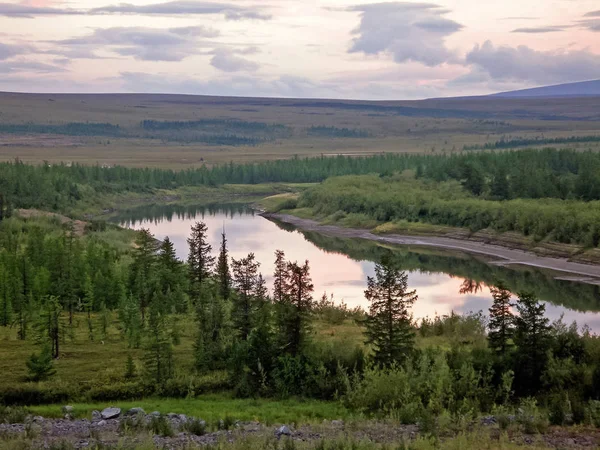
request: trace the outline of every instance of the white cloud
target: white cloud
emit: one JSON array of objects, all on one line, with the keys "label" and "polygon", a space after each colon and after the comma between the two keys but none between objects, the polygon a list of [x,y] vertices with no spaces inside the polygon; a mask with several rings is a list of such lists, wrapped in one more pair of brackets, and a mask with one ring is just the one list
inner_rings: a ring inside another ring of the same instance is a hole
[{"label": "white cloud", "polygon": [[445,38],[463,29],[462,25],[444,17],[449,11],[431,3],[416,3],[390,2],[355,6],[348,10],[361,12],[361,19],[360,24],[353,32],[358,36],[354,39],[350,52],[360,52],[373,55],[383,53],[390,53],[396,62],[417,61],[429,66],[434,66],[447,62],[453,62],[457,59],[455,53],[446,46]]},{"label": "white cloud", "polygon": [[217,31],[209,28],[201,27],[192,27],[164,29],[143,27],[112,27],[114,28],[96,29],[90,35],[54,42],[68,49],[79,48],[89,53],[97,49],[105,48],[122,56],[131,56],[138,60],[157,61],[180,61],[199,52],[201,47],[207,47],[208,43],[201,42],[197,37],[212,37],[219,35]]},{"label": "white cloud", "polygon": [[235,55],[234,51],[229,49],[221,48],[214,51],[214,55],[211,59],[211,65],[219,70],[227,72],[251,71],[255,71],[260,67],[257,63]]},{"label": "white cloud", "polygon": [[483,44],[475,46],[466,56],[466,62],[474,66],[480,76],[487,74],[492,80],[509,81],[517,81],[542,84],[547,83],[557,83],[599,78],[600,70],[600,55],[582,50],[574,50],[538,51],[526,46],[520,46],[515,48],[506,46],[495,47],[490,40]]}]

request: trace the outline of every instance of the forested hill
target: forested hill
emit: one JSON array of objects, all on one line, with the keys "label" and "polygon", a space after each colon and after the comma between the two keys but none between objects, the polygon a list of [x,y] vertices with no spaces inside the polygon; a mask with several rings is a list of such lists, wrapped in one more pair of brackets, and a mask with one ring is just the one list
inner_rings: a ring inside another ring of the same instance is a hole
[{"label": "forested hill", "polygon": [[30,165],[19,162],[0,163],[0,193],[6,206],[64,211],[82,199],[123,192],[151,193],[154,189],[172,189],[187,186],[213,186],[225,184],[254,184],[272,182],[304,183],[319,182],[333,176],[377,173],[383,175],[412,170],[420,178],[442,181],[451,179],[464,181],[467,188],[476,194],[495,180],[499,198],[543,198],[576,199],[587,201],[600,199],[600,153],[547,149],[543,150],[512,151],[493,153],[466,153],[451,156],[390,154],[361,157],[342,156],[268,161],[260,163],[237,164],[233,163],[180,171],[158,169],[67,165]]}]

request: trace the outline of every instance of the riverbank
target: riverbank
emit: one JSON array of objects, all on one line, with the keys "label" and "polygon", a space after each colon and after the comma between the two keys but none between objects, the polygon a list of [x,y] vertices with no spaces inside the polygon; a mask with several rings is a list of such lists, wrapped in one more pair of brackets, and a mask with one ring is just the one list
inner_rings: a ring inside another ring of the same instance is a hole
[{"label": "riverbank", "polygon": [[263,212],[261,216],[291,225],[303,231],[312,231],[332,237],[353,238],[364,239],[388,244],[425,247],[432,247],[488,256],[498,259],[493,264],[508,266],[513,265],[522,265],[552,270],[565,273],[565,277],[559,278],[594,284],[600,284],[600,266],[573,261],[567,258],[561,258],[542,256],[523,250],[477,241],[438,236],[420,236],[393,234],[378,235],[367,229],[347,228],[339,226],[322,224],[312,219],[302,218],[288,214]]}]

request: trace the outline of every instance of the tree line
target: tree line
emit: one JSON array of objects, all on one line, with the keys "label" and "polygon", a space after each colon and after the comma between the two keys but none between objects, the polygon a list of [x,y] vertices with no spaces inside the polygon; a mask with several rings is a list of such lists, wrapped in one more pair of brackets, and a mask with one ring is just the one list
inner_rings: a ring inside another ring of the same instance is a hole
[{"label": "tree line", "polygon": [[456,180],[464,183],[465,188],[475,195],[498,200],[522,198],[544,198],[577,199],[588,201],[600,199],[600,153],[545,149],[501,152],[497,153],[471,153],[451,156],[429,155],[385,154],[361,157],[342,156],[281,160],[242,164],[232,163],[177,171],[160,169],[111,167],[57,164],[28,165],[20,161],[0,163],[0,193],[16,208],[41,208],[61,211],[84,199],[104,194],[130,191],[147,193],[155,189],[172,189],[184,186],[235,184],[254,184],[272,182],[290,182],[297,183],[320,182],[332,176],[371,174],[389,175],[410,170],[419,178],[436,181]]}]

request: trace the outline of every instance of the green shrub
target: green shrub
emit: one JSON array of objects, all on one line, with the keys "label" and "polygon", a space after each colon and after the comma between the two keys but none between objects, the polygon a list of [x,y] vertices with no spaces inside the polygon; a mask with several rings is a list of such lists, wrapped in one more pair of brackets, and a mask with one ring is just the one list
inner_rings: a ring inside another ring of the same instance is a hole
[{"label": "green shrub", "polygon": [[125,400],[129,400],[142,398],[153,393],[153,388],[150,386],[146,386],[141,383],[135,382],[115,382],[111,383],[92,387],[88,393],[87,396],[90,400],[104,402],[104,401]]},{"label": "green shrub", "polygon": [[202,420],[189,418],[187,422],[185,422],[183,426],[183,430],[187,431],[189,433],[197,436],[201,436],[206,434],[206,422]]},{"label": "green shrub", "polygon": [[149,422],[147,427],[149,431],[156,435],[167,437],[171,437],[175,434],[173,429],[170,423],[167,418],[161,415],[162,416],[151,416],[150,422]]},{"label": "green shrub", "polygon": [[0,424],[3,423],[13,424],[14,423],[24,423],[26,418],[29,414],[25,408],[21,407],[16,407],[6,406],[0,405]]},{"label": "green shrub", "polygon": [[34,405],[64,403],[76,397],[79,391],[77,386],[63,383],[54,383],[50,384],[39,383],[35,384],[25,384],[4,386],[0,387],[0,403],[7,405]]}]

